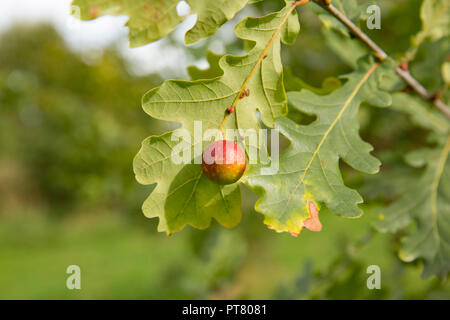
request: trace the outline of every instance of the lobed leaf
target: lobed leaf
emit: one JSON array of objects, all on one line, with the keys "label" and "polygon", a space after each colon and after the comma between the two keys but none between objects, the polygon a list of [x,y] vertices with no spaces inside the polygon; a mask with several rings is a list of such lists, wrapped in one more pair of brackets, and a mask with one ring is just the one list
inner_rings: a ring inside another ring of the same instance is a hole
[{"label": "lobed leaf", "polygon": [[434,42],[446,38],[445,44],[448,46],[448,38],[450,35],[450,3],[446,0],[423,0],[420,11],[420,16],[422,24],[421,31],[412,37],[412,46],[402,59],[406,61],[412,61],[415,57],[420,46],[427,42]]},{"label": "lobed leaf", "polygon": [[[247,17],[236,26],[236,34],[241,38],[252,42],[253,46],[247,54],[242,56],[225,55],[220,58],[219,65],[224,75],[212,79],[190,81],[168,80],[159,87],[151,90],[143,97],[143,108],[151,116],[159,119],[181,123],[183,127],[158,137],[150,137],[145,140],[134,162],[134,170],[138,181],[144,184],[158,184],[144,204],[143,210],[147,217],[160,217],[159,231],[165,231],[170,234],[181,229],[187,224],[200,228],[207,228],[212,217],[226,227],[231,227],[240,222],[240,196],[238,183],[222,187],[213,184],[202,175],[201,164],[174,164],[172,152],[180,143],[171,139],[184,132],[188,132],[192,139],[183,142],[182,152],[188,152],[189,159],[193,160],[208,142],[202,141],[202,135],[208,129],[218,129],[224,119],[225,110],[233,104],[236,112],[223,123],[223,129],[257,129],[261,126],[256,112],[259,111],[263,124],[272,127],[276,118],[286,114],[287,100],[283,84],[280,43],[292,43],[299,30],[298,19],[291,2],[287,2],[286,7],[280,11],[259,18]],[[203,123],[200,132],[194,132],[194,120]],[[248,89],[250,94],[244,99],[238,99],[243,89]]]},{"label": "lobed leaf", "polygon": [[405,191],[399,200],[395,202],[379,214],[380,220],[375,224],[378,230],[384,232],[394,232],[405,228],[415,221],[417,222],[417,229],[402,240],[403,245],[399,253],[400,258],[407,262],[420,258],[424,260],[425,269],[423,273],[425,277],[434,274],[443,278],[448,274],[450,265],[450,197],[450,186],[448,182],[450,177],[450,164],[448,158],[448,154],[450,146],[450,136],[446,143],[441,139],[450,133],[450,122],[443,118],[436,108],[428,105],[421,99],[404,93],[396,93],[392,95],[393,101],[392,106],[395,110],[409,114],[414,123],[433,132],[433,138],[440,141],[438,149],[422,149],[409,153],[406,158],[407,163],[412,167],[427,167],[419,179],[415,181],[411,188],[411,181],[404,179],[408,184],[403,188]]},{"label": "lobed leaf", "polygon": [[408,162],[414,166],[426,166],[424,173],[418,182],[414,185],[397,201],[392,204],[379,215],[380,219],[376,225],[378,230],[385,232],[394,232],[405,228],[415,221],[417,227],[412,231],[408,232],[407,236],[402,239],[402,246],[399,252],[399,257],[404,261],[408,262],[421,258],[424,262],[423,276],[427,277],[433,274],[445,278],[450,270],[450,161],[448,156],[450,149],[450,134],[437,149],[424,149],[408,154]]},{"label": "lobed leaf", "polygon": [[426,87],[429,92],[433,94],[439,92],[445,86],[445,82],[443,78],[441,67],[448,58],[450,50],[450,37],[445,37],[432,42],[423,42],[415,54],[414,59],[410,65],[410,71],[412,75]]},{"label": "lobed leaf", "polygon": [[[348,29],[338,20],[333,15],[321,9],[317,14],[323,25],[322,32],[326,45],[346,64],[354,70],[357,66],[357,60],[369,52],[368,48],[357,39],[352,38]],[[375,1],[369,1],[359,5],[356,0],[333,0],[332,4],[343,14],[357,25],[368,19],[367,9],[370,5],[378,3]]]},{"label": "lobed leaf", "polygon": [[[167,35],[173,31],[178,24],[184,20],[184,16],[179,16],[177,12],[177,6],[180,0],[74,0],[72,5],[79,8],[80,19],[85,20],[90,20],[102,15],[126,15],[130,18],[126,25],[129,27],[129,38],[131,47],[141,46],[159,39]],[[191,7],[190,14],[197,13],[197,23],[185,34],[185,42],[189,44],[210,36],[216,32],[224,23],[233,18],[235,14],[243,8],[246,4],[248,0],[217,0],[213,1],[199,0],[185,0]]]},{"label": "lobed leaf", "polygon": [[440,134],[447,134],[450,129],[450,125],[449,121],[442,117],[442,115],[435,107],[427,105],[421,98],[401,92],[392,93],[392,109],[408,114],[413,122],[424,128],[432,130]]},{"label": "lobed leaf", "polygon": [[288,93],[289,103],[295,108],[307,114],[317,116],[316,120],[308,125],[299,125],[284,117],[276,121],[276,128],[290,140],[291,144],[280,157],[278,174],[262,176],[261,171],[265,166],[254,166],[248,174],[247,183],[260,197],[254,208],[265,215],[264,223],[279,232],[285,231],[298,235],[304,225],[304,221],[310,217],[309,205],[312,201],[317,207],[319,202],[324,203],[337,214],[348,217],[359,217],[362,213],[357,205],[363,201],[358,193],[344,185],[339,169],[340,158],[355,169],[368,173],[376,173],[381,163],[369,153],[373,148],[359,137],[357,115],[360,103],[364,101],[374,105],[387,106],[391,103],[390,95],[378,89],[378,84],[385,67],[366,59],[359,62],[359,68],[347,77],[347,82],[339,89],[326,96],[321,96],[305,90]]},{"label": "lobed leaf", "polygon": [[433,41],[450,35],[450,3],[446,0],[424,0],[422,4],[421,9],[420,15],[422,22],[422,30],[414,37],[413,42],[415,46],[419,46],[423,41],[427,39]]},{"label": "lobed leaf", "polygon": [[187,0],[190,6],[192,11],[197,13],[197,22],[185,35],[185,44],[191,44],[203,38],[213,35],[224,23],[233,18],[235,14],[243,8],[246,4],[248,0],[217,0],[213,1],[197,0]]}]

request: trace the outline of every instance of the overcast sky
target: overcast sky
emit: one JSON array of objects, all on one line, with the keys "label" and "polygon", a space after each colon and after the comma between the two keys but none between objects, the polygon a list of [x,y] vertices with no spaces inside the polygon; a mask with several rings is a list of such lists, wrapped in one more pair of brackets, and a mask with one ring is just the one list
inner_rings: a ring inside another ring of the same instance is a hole
[{"label": "overcast sky", "polygon": [[[188,65],[194,63],[187,57],[182,46],[175,48],[164,39],[138,48],[129,48],[127,37],[128,30],[124,25],[128,18],[124,16],[113,17],[109,16],[104,16],[92,21],[79,21],[71,16],[71,0],[0,0],[0,34],[16,23],[26,23],[51,22],[73,50],[82,52],[87,50],[101,53],[102,49],[115,42],[126,59],[130,62],[130,66],[135,73],[142,74],[167,69],[169,74],[176,75]],[[174,31],[175,38],[182,44],[185,31],[189,29],[195,22],[195,16],[191,15]],[[182,4],[178,7],[180,14],[189,10],[187,5]],[[205,62],[201,61],[196,63],[205,66]]]}]

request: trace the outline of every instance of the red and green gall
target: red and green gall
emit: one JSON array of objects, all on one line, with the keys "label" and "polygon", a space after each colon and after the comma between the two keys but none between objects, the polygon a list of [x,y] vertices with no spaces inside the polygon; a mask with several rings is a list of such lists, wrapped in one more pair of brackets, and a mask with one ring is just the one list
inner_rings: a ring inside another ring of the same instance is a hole
[{"label": "red and green gall", "polygon": [[207,178],[216,183],[222,185],[231,184],[239,180],[245,171],[246,165],[246,159],[245,154],[241,147],[236,142],[227,140],[220,140],[212,143],[205,148],[202,155],[202,171]]}]

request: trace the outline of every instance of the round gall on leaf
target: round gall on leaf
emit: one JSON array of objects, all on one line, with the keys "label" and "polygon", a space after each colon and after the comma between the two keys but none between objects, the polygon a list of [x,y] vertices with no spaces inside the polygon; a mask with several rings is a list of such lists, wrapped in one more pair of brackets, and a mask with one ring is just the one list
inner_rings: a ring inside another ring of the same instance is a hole
[{"label": "round gall on leaf", "polygon": [[222,185],[231,184],[239,180],[243,174],[246,167],[246,158],[244,152],[235,141],[221,140],[220,141],[216,141],[207,146],[203,152],[202,159],[202,171],[207,178],[216,183]]}]

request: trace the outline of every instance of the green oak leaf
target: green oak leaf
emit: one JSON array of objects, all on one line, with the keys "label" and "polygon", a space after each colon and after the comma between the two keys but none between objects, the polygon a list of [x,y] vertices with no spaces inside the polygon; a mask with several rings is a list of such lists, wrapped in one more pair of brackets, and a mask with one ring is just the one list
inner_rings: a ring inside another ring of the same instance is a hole
[{"label": "green oak leaf", "polygon": [[[177,25],[183,21],[185,17],[178,15],[176,8],[180,0],[74,0],[72,5],[79,8],[79,11],[74,9],[74,14],[80,14],[79,18],[83,20],[90,20],[102,15],[126,15],[130,18],[126,25],[129,27],[129,38],[131,47],[137,47],[157,40],[167,35],[173,31]],[[243,8],[246,4],[248,0],[218,0],[214,1],[198,0],[185,0],[191,7],[190,14],[197,13],[197,23],[186,33],[185,38],[186,43],[193,43],[203,38],[208,37],[216,32],[224,23],[233,18],[235,14]]]},{"label": "green oak leaf", "polygon": [[[357,60],[369,52],[368,48],[362,44],[359,40],[351,38],[348,29],[338,20],[334,16],[323,10],[318,11],[318,16],[323,25],[322,32],[327,46],[345,63],[354,70],[357,66]],[[369,5],[375,3],[374,1],[359,6],[356,0],[347,0],[343,1],[339,0],[335,0],[331,3],[342,13],[356,24],[367,19],[367,15],[366,10]]]},{"label": "green oak leaf", "polygon": [[444,83],[448,86],[450,86],[450,62],[445,62],[444,64],[443,62],[441,69],[442,77],[444,81]]},{"label": "green oak leaf", "polygon": [[450,36],[450,2],[447,0],[423,0],[420,12],[420,16],[422,24],[421,31],[416,34],[412,39],[412,48],[407,52],[403,58],[403,60],[410,61],[414,59],[418,49],[423,43],[436,41],[440,39],[447,38]]},{"label": "green oak leaf", "polygon": [[[214,218],[225,227],[233,227],[240,222],[241,215],[240,206],[240,192],[236,184],[224,186],[220,186],[211,182],[202,173],[201,166],[196,164],[177,164],[171,160],[173,150],[178,142],[171,139],[172,131],[160,136],[152,136],[144,140],[140,151],[134,161],[134,169],[137,181],[143,184],[152,184],[157,183],[156,187],[143,204],[143,210],[148,218],[160,217],[158,231],[170,234],[181,229],[184,225],[189,224],[196,228],[203,229],[209,227],[211,218]],[[186,143],[186,148],[191,148],[190,144]]]},{"label": "green oak leaf", "polygon": [[422,22],[422,30],[415,36],[413,40],[413,44],[417,47],[425,40],[429,40],[433,41],[450,35],[450,2],[447,0],[424,0],[422,4],[420,14]]},{"label": "green oak leaf", "polygon": [[353,69],[357,68],[357,63],[358,59],[367,54],[369,51],[360,41],[344,36],[335,30],[333,29],[325,29],[322,31],[326,45],[348,66]]},{"label": "green oak leaf", "polygon": [[[159,137],[150,137],[145,140],[134,161],[134,170],[137,180],[144,184],[158,184],[143,205],[144,214],[149,217],[160,217],[159,230],[170,234],[181,229],[187,224],[200,228],[207,228],[212,217],[226,227],[231,227],[240,222],[240,202],[239,183],[220,187],[210,182],[202,175],[201,164],[174,164],[172,152],[176,147],[176,154],[187,154],[189,159],[198,159],[203,149],[209,142],[202,140],[202,136],[207,129],[217,129],[223,124],[223,129],[258,129],[260,125],[257,110],[264,124],[272,128],[276,118],[286,114],[287,110],[287,98],[284,90],[280,52],[281,42],[288,44],[294,41],[299,30],[298,18],[291,2],[287,2],[286,7],[280,11],[259,18],[247,17],[236,26],[235,32],[240,38],[253,42],[252,48],[243,56],[224,55],[220,58],[219,65],[224,75],[212,79],[191,81],[169,80],[145,94],[143,98],[143,109],[151,116],[158,119],[182,123],[180,128]],[[178,139],[171,140],[182,132],[189,133],[190,141],[183,139],[181,148]],[[233,105],[236,111],[231,116],[224,119],[226,109]],[[194,121],[202,122],[201,132],[195,132]],[[244,89],[249,89],[249,96],[243,99],[238,99]]]},{"label": "green oak leaf", "polygon": [[[374,198],[381,195],[386,199],[393,200],[398,198],[398,196],[406,192],[412,185],[416,184],[421,172],[417,172],[418,169],[410,166],[405,166],[400,159],[397,158],[400,152],[397,150],[386,151],[380,154],[382,162],[389,163],[389,166],[376,175],[366,175],[364,187],[360,190],[365,198]],[[450,130],[450,122],[432,105],[421,98],[404,92],[396,92],[391,94],[392,100],[391,109],[406,114],[410,117],[411,122],[420,127],[431,130],[432,134],[428,139],[429,142],[438,137],[446,136]]]},{"label": "green oak leaf", "polygon": [[421,98],[402,92],[392,93],[392,109],[409,115],[414,123],[424,128],[432,130],[439,134],[447,134],[450,129],[450,124],[434,106],[426,105]]},{"label": "green oak leaf", "polygon": [[357,0],[332,0],[332,4],[348,18],[354,22],[358,22],[362,17],[365,17],[365,11],[368,4],[363,5],[359,6]]},{"label": "green oak leaf", "polygon": [[347,217],[359,217],[362,213],[358,206],[363,200],[358,193],[344,185],[339,169],[340,158],[355,169],[368,173],[377,173],[381,163],[369,153],[374,148],[359,137],[357,115],[360,104],[364,101],[376,106],[388,106],[392,102],[388,93],[379,90],[378,84],[386,66],[373,63],[371,59],[359,60],[359,69],[347,76],[347,82],[339,89],[326,96],[320,96],[309,91],[289,92],[288,97],[290,105],[304,113],[316,116],[316,120],[308,125],[300,125],[286,118],[281,118],[276,121],[276,128],[291,141],[291,145],[279,156],[279,171],[272,175],[263,175],[261,171],[265,165],[252,167],[247,176],[247,184],[260,197],[254,208],[265,216],[264,223],[279,232],[284,231],[297,234],[302,230],[304,220],[310,217],[309,202],[317,204],[323,203],[337,214]]},{"label": "green oak leaf", "polygon": [[[365,13],[368,3],[363,6],[358,6],[357,0],[347,0],[343,1],[339,0],[334,0],[332,3],[335,7],[347,17],[355,23],[358,23],[362,19],[366,19]],[[319,11],[318,16],[324,26],[329,29],[333,29],[337,31],[346,37],[350,37],[350,33],[346,27],[337,19],[327,12]]]},{"label": "green oak leaf", "polygon": [[[192,81],[172,80],[166,81],[163,85],[148,92],[143,99],[144,110],[153,117],[164,120],[180,122],[188,129],[192,129],[193,121],[203,121],[209,128],[217,128],[222,121],[225,109],[237,99],[236,110],[236,120],[231,116],[227,122],[227,128],[253,129],[259,127],[259,121],[256,114],[257,109],[261,114],[261,121],[271,128],[275,119],[285,114],[287,110],[287,102],[282,79],[282,66],[280,54],[280,40],[286,44],[293,43],[299,30],[298,18],[295,12],[291,14],[282,27],[278,29],[291,6],[287,5],[282,11],[259,18],[247,17],[236,26],[236,34],[241,38],[253,42],[254,46],[245,56],[226,55],[220,58],[219,65],[223,72],[223,76],[213,79]],[[247,79],[246,87],[250,90],[250,95],[241,101],[236,97]],[[274,34],[279,31],[267,51],[267,56],[263,59],[263,53]]]},{"label": "green oak leaf", "polygon": [[324,80],[320,88],[312,86],[300,78],[295,76],[292,71],[289,67],[284,67],[284,74],[283,72],[285,87],[287,91],[297,91],[302,89],[306,89],[315,93],[319,95],[325,95],[330,93],[335,90],[340,88],[342,84],[338,78],[334,77],[329,77]]},{"label": "green oak leaf", "polygon": [[405,228],[415,221],[417,227],[412,231],[407,232],[407,236],[402,239],[402,246],[399,252],[399,257],[404,261],[408,262],[418,259],[423,259],[424,263],[423,277],[427,277],[434,274],[442,278],[446,277],[450,270],[450,161],[448,156],[450,149],[450,135],[442,142],[439,148],[433,149],[422,149],[409,154],[406,160],[410,165],[416,167],[427,166],[421,178],[398,200],[384,210],[379,216],[380,220],[376,224],[377,229],[383,232],[394,232]]},{"label": "green oak leaf", "polygon": [[246,4],[248,0],[217,0],[213,1],[197,0],[187,0],[187,1],[191,7],[191,10],[197,13],[197,23],[185,35],[185,44],[191,44],[203,38],[213,35],[224,23],[233,18],[235,14],[243,8]]},{"label": "green oak leaf", "polygon": [[410,64],[410,71],[413,76],[428,89],[431,93],[435,93],[441,90],[446,85],[442,76],[442,71],[441,67],[448,58],[450,50],[450,37],[445,37],[432,42],[425,42],[420,46],[415,54],[414,60]]},{"label": "green oak leaf", "polygon": [[[404,179],[405,185],[401,186],[404,192],[401,198],[379,214],[380,220],[376,224],[379,231],[386,232],[394,232],[407,227],[415,219],[418,224],[418,229],[403,240],[403,247],[398,254],[403,261],[410,261],[422,257],[425,261],[424,277],[434,274],[444,277],[449,271],[450,251],[448,245],[450,241],[448,223],[450,212],[449,199],[450,189],[447,182],[450,176],[447,146],[443,146],[445,142],[440,142],[440,147],[436,149],[424,149],[407,154],[406,160],[411,167],[422,167],[426,164],[426,169],[422,176],[414,181]],[[439,140],[446,137],[450,131],[450,122],[442,117],[441,113],[433,106],[419,98],[401,92],[392,94],[392,108],[396,110],[410,115],[412,122],[419,126],[430,130],[434,133],[431,138]]]}]

